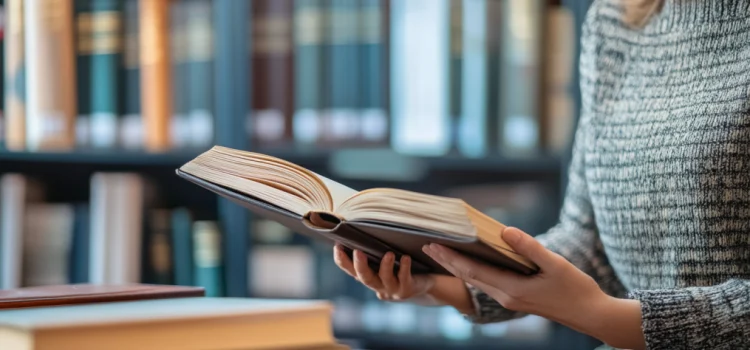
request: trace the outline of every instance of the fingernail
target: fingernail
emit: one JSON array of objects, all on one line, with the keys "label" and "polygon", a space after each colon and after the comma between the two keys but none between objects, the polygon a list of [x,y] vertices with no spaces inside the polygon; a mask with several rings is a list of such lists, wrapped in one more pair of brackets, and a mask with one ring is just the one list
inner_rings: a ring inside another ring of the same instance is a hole
[{"label": "fingernail", "polygon": [[393,260],[393,253],[389,252],[387,252],[384,257],[385,260],[391,262],[389,261]]},{"label": "fingernail", "polygon": [[505,241],[509,243],[517,243],[521,236],[517,229],[513,228],[506,228],[503,232],[502,236]]}]

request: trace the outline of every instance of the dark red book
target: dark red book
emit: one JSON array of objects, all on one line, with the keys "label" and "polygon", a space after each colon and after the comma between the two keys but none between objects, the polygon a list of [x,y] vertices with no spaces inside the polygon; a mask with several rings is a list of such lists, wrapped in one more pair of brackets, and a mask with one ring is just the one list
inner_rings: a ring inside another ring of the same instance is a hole
[{"label": "dark red book", "polygon": [[0,290],[0,309],[8,309],[32,307],[80,304],[125,301],[193,297],[201,297],[205,295],[205,290],[201,287],[174,286],[141,284],[119,285],[105,285],[71,284],[69,285],[62,285],[31,287],[7,290]]}]

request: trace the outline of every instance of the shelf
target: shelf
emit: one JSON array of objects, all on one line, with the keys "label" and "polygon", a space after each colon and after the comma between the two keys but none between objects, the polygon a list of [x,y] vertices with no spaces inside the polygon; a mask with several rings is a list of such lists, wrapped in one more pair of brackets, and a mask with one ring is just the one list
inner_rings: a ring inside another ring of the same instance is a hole
[{"label": "shelf", "polygon": [[64,152],[20,152],[0,151],[0,162],[35,163],[64,163],[76,165],[84,164],[89,165],[159,166],[172,167],[177,167],[187,162],[197,156],[199,152],[157,153],[134,152],[118,151],[86,151]]},{"label": "shelf", "polygon": [[[544,155],[512,158],[500,156],[490,156],[482,158],[469,158],[452,155],[436,157],[402,155],[386,149],[347,149],[343,150],[298,151],[284,150],[263,152],[318,172],[328,173],[336,177],[358,179],[391,179],[395,181],[414,181],[426,178],[434,172],[501,174],[523,174],[530,173],[559,174],[562,162],[559,157]],[[31,164],[56,164],[102,166],[164,167],[171,169],[179,167],[197,156],[200,152],[155,153],[116,151],[35,152],[20,152],[0,151],[0,163]]]}]

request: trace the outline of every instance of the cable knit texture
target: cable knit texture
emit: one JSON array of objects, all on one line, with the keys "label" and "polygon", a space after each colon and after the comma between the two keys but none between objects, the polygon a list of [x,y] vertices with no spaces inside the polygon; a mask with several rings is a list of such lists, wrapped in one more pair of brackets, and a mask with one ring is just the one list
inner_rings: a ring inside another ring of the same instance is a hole
[{"label": "cable knit texture", "polygon": [[[588,12],[582,33],[580,67],[583,110],[575,138],[568,190],[558,225],[537,239],[593,277],[607,294],[640,300],[643,317],[642,325],[648,349],[750,349],[750,0],[666,0],[664,7],[643,29],[629,28],[623,21],[620,0],[596,0]],[[469,318],[478,323],[502,321],[523,315],[505,309],[481,291],[470,287],[478,312]]]}]

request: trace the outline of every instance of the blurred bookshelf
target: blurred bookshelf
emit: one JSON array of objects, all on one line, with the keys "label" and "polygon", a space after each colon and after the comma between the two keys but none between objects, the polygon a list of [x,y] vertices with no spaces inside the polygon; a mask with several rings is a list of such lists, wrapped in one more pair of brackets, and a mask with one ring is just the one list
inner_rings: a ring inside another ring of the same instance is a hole
[{"label": "blurred bookshelf", "polygon": [[200,285],[216,296],[329,299],[337,303],[337,335],[365,349],[517,349],[592,348],[596,342],[565,327],[534,317],[493,325],[472,325],[450,309],[383,303],[333,265],[331,249],[250,214],[243,208],[175,177],[174,170],[213,145],[263,152],[292,162],[357,189],[388,186],[461,198],[499,220],[537,235],[555,224],[564,192],[572,137],[580,104],[577,76],[578,34],[590,0],[3,0],[2,4],[3,98],[0,135],[0,288],[38,284],[83,282],[104,283],[136,282]]}]

